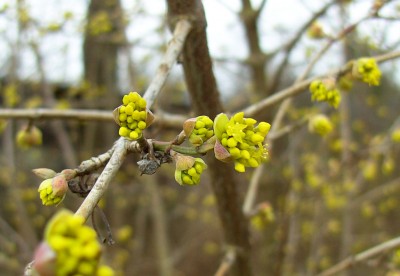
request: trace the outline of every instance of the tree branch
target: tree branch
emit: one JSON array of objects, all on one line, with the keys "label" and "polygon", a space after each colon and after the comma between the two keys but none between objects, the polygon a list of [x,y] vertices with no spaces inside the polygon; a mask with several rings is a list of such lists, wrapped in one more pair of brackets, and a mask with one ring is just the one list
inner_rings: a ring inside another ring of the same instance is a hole
[{"label": "tree branch", "polygon": [[130,141],[123,138],[120,138],[116,143],[112,156],[94,185],[89,193],[79,208],[74,214],[82,216],[86,219],[90,216],[94,209],[97,204],[107,189],[109,184],[116,174],[125,159]]},{"label": "tree branch", "polygon": [[289,61],[289,59],[293,50],[302,36],[304,32],[308,31],[307,30],[315,20],[325,14],[330,7],[338,1],[335,0],[328,3],[312,16],[300,29],[292,39],[285,47],[284,49],[285,51],[285,55],[284,59],[279,65],[273,78],[272,79],[272,83],[269,88],[269,91],[275,91],[279,85],[281,78],[286,67]]},{"label": "tree branch", "polygon": [[173,35],[173,37],[169,43],[167,50],[157,70],[156,74],[151,83],[147,89],[143,97],[147,102],[149,109],[153,104],[156,98],[164,85],[167,78],[172,68],[173,64],[177,61],[178,57],[182,50],[186,38],[190,31],[192,27],[191,23],[186,19],[180,19],[176,24]]},{"label": "tree branch", "polygon": [[[45,108],[31,109],[0,109],[0,119],[8,119],[31,120],[54,120],[59,119],[66,120],[89,121],[98,121],[114,123],[113,115],[111,111],[96,110],[78,109],[65,110]],[[181,115],[172,114],[160,111],[157,111],[157,116],[155,122],[152,124],[158,124],[167,127],[181,127],[184,121],[189,118]]]},{"label": "tree branch", "polygon": [[[346,64],[340,68],[327,73],[323,75],[316,76],[300,82],[282,90],[268,97],[263,100],[248,107],[242,110],[246,116],[252,117],[266,108],[303,92],[307,88],[308,88],[312,81],[341,73],[349,72],[352,69]],[[382,63],[392,59],[396,59],[400,57],[400,51],[396,51],[382,55],[373,57],[378,63]]]},{"label": "tree branch", "polygon": [[371,248],[353,256],[347,258],[330,268],[318,274],[317,276],[322,276],[337,275],[337,273],[342,271],[356,264],[366,260],[373,257],[386,251],[391,250],[400,246],[400,236],[390,240],[383,243],[377,245]]}]

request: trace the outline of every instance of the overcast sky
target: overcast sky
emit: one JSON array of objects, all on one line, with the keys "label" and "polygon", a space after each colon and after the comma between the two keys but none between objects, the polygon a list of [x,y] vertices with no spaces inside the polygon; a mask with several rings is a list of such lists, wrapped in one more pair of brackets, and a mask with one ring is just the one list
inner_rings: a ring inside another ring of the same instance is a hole
[{"label": "overcast sky", "polygon": [[[73,11],[74,19],[66,25],[64,30],[58,34],[51,34],[40,38],[42,42],[40,48],[45,55],[45,64],[49,79],[56,81],[78,82],[82,77],[81,50],[81,33],[86,12],[88,0],[30,0],[26,2],[33,17],[43,23],[59,22],[60,18],[65,11]],[[241,7],[239,0],[203,0],[208,23],[208,34],[210,50],[213,56],[220,58],[242,59],[246,57],[247,51],[243,31],[236,13]],[[306,1],[292,0],[268,0],[259,23],[261,40],[263,49],[267,52],[275,49],[291,38],[301,25],[311,17],[313,11],[317,10],[327,1],[313,0]],[[168,30],[163,37],[152,32],[165,19],[165,1],[152,1],[142,1],[146,14],[134,16],[127,31],[129,39],[141,42],[134,48],[134,62],[140,61],[144,56],[149,56],[150,60],[147,69],[150,75],[161,57],[154,52],[154,45],[166,42],[170,37]],[[0,55],[0,74],[4,74],[7,69],[7,61],[12,48],[7,41],[15,42],[16,25],[14,19],[15,15],[12,10],[0,16],[0,32],[3,37],[0,41],[0,49],[4,54]],[[232,79],[229,74],[235,73],[236,68],[234,64],[217,64],[216,67],[221,86],[236,86],[235,82],[226,85],[225,79]],[[36,72],[31,52],[28,50],[23,53],[21,74],[25,77],[34,77]],[[358,12],[351,13],[350,22],[366,13],[370,0],[359,0],[349,8]],[[322,22],[328,31],[335,33],[339,27],[338,20],[330,20],[337,17],[336,10],[332,9]],[[135,14],[136,2],[129,0],[121,0],[128,14]],[[304,63],[305,57],[304,49],[299,49],[293,57],[293,63]],[[330,66],[336,66],[343,61],[331,58],[321,63]],[[309,40],[305,40],[305,45],[318,49],[319,45]],[[15,0],[0,1],[0,8],[4,2],[15,8]],[[37,33],[32,33],[22,39],[38,38]],[[253,1],[255,8],[262,1]],[[395,31],[396,35],[393,39],[398,39],[398,31]],[[375,22],[377,29],[381,23]]]}]

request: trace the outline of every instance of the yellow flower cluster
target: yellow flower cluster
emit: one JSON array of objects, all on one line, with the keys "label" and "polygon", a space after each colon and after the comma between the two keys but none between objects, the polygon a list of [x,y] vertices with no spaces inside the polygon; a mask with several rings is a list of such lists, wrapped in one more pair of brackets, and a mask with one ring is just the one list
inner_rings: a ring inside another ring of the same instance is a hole
[{"label": "yellow flower cluster", "polygon": [[327,103],[336,108],[339,106],[341,100],[341,96],[339,91],[335,86],[330,80],[324,81],[319,80],[315,80],[310,84],[311,100],[320,102],[323,101],[327,102]]},{"label": "yellow flower cluster", "polygon": [[400,128],[397,128],[393,130],[391,134],[391,140],[395,143],[400,143]]},{"label": "yellow flower cluster", "polygon": [[332,131],[333,127],[331,122],[326,116],[322,114],[318,114],[318,115],[313,116],[309,121],[308,127],[310,132],[320,134],[318,135],[324,136],[328,134]]},{"label": "yellow flower cluster", "polygon": [[41,130],[35,126],[32,126],[28,127],[24,127],[23,129],[19,130],[16,136],[16,142],[18,147],[22,149],[28,149],[34,146],[38,146],[42,144],[42,139],[43,141]]},{"label": "yellow flower cluster", "polygon": [[354,63],[353,68],[353,76],[362,81],[368,84],[368,85],[377,86],[380,84],[381,72],[377,64],[375,59],[371,58],[360,58]]},{"label": "yellow flower cluster", "polygon": [[184,156],[180,155],[176,157],[177,167],[175,171],[175,180],[181,185],[195,185],[199,184],[201,175],[203,171],[207,168],[207,166],[204,161],[200,158],[195,158],[188,156]]},{"label": "yellow flower cluster", "polygon": [[52,178],[46,179],[41,183],[38,189],[38,191],[40,195],[40,199],[42,200],[42,204],[46,206],[56,205],[60,203],[64,198],[66,194],[68,187],[67,181],[63,175],[59,175]]},{"label": "yellow flower cluster", "polygon": [[111,31],[113,26],[109,16],[107,12],[105,11],[99,11],[93,16],[89,20],[89,22],[87,28],[90,34],[90,35],[95,36],[107,33]]},{"label": "yellow flower cluster", "polygon": [[56,257],[55,266],[56,271],[55,275],[59,276],[70,275],[87,275],[110,276],[114,275],[113,271],[108,267],[101,265],[99,267],[99,261],[101,253],[101,247],[99,241],[98,243],[96,232],[88,226],[84,225],[85,219],[80,216],[76,216],[70,211],[63,210],[56,214],[46,228],[45,240],[50,247],[54,252]]},{"label": "yellow flower cluster", "polygon": [[2,133],[5,129],[7,125],[7,121],[5,120],[0,119],[0,134],[2,134]]},{"label": "yellow flower cluster", "polygon": [[321,24],[317,21],[314,21],[308,29],[307,32],[307,34],[310,38],[315,39],[321,39],[325,37],[326,37],[326,35]]},{"label": "yellow flower cluster", "polygon": [[255,229],[260,231],[264,229],[268,224],[272,223],[275,219],[275,217],[273,209],[271,205],[267,203],[263,203],[259,208],[258,213],[251,217],[251,224]]},{"label": "yellow flower cluster", "polygon": [[146,102],[137,92],[131,92],[124,96],[122,101],[123,105],[118,108],[118,119],[120,127],[119,131],[119,135],[123,137],[129,138],[135,140],[141,137],[143,131],[147,126],[146,121],[147,117]]},{"label": "yellow flower cluster", "polygon": [[210,138],[214,135],[213,126],[213,121],[207,116],[203,115],[193,119],[190,119],[185,122],[183,127],[186,135],[189,137],[189,141],[195,146],[199,146],[201,145]]},{"label": "yellow flower cluster", "polygon": [[[233,159],[235,163],[235,170],[239,172],[245,172],[245,167],[258,167],[262,161],[266,160],[267,154],[267,150],[265,145],[263,145],[264,140],[270,129],[270,124],[265,122],[261,122],[256,126],[257,121],[252,118],[244,118],[244,113],[242,112],[236,113],[230,120],[225,113],[220,114],[215,118],[214,131],[218,139],[214,151],[217,159],[224,161],[229,161],[229,159]],[[224,154],[224,148],[230,156]],[[223,145],[222,149],[219,145]]]}]

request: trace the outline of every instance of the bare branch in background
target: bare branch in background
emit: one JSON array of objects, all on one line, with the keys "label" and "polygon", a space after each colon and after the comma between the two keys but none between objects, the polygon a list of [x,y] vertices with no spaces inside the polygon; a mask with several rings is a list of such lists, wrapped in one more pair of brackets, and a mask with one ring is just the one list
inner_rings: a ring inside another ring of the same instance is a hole
[{"label": "bare branch in background", "polygon": [[[349,65],[345,65],[339,69],[334,70],[326,74],[317,76],[311,78],[297,83],[274,94],[248,107],[242,110],[246,116],[255,116],[259,112],[264,109],[282,101],[286,99],[294,96],[300,93],[304,92],[305,89],[309,87],[309,86],[313,80],[336,75],[344,73],[350,70]],[[390,60],[400,58],[400,52],[395,51],[389,53],[378,56],[373,57],[377,62],[382,63]]]},{"label": "bare branch in background", "polygon": [[378,255],[394,249],[400,247],[400,236],[395,238],[387,241],[377,245],[369,249],[355,255],[351,256],[347,258],[330,268],[316,275],[319,276],[325,276],[336,275],[340,272],[344,271],[352,266],[356,264],[367,260]]},{"label": "bare branch in background", "polygon": [[152,106],[156,98],[164,85],[167,78],[172,68],[173,64],[177,62],[178,57],[183,47],[186,37],[189,33],[192,27],[190,22],[186,19],[182,19],[177,22],[174,30],[173,37],[169,43],[167,50],[163,58],[151,83],[147,89],[143,97],[148,102],[148,107]]},{"label": "bare branch in background", "polygon": [[272,82],[269,86],[268,90],[273,92],[277,89],[280,83],[283,73],[289,62],[291,54],[300,40],[302,36],[312,24],[315,20],[324,15],[331,6],[338,1],[335,0],[328,3],[324,6],[309,19],[300,29],[295,35],[292,39],[284,48],[285,53],[285,57],[276,70],[273,78],[271,78]]},{"label": "bare branch in background", "polygon": [[[8,119],[31,120],[53,120],[60,119],[65,120],[88,121],[98,121],[115,123],[113,116],[111,111],[76,109],[65,110],[44,108],[32,109],[4,109],[0,108],[0,119]],[[184,121],[189,118],[181,115],[172,114],[160,111],[157,111],[157,116],[154,125],[158,124],[167,127],[181,127]]]},{"label": "bare branch in background", "polygon": [[233,248],[229,248],[227,252],[223,259],[223,260],[220,266],[215,274],[215,276],[221,276],[228,275],[229,271],[234,263],[236,258],[236,252]]}]

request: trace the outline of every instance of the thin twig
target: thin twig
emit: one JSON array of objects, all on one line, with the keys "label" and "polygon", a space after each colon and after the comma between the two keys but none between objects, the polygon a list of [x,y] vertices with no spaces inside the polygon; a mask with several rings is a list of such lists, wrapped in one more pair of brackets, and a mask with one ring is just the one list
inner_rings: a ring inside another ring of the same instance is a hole
[{"label": "thin twig", "polygon": [[377,245],[358,254],[351,256],[347,258],[330,268],[318,274],[317,276],[322,276],[337,275],[337,273],[342,271],[360,262],[364,261],[381,253],[391,250],[400,246],[400,236],[390,240],[383,243]]},{"label": "thin twig", "polygon": [[300,40],[302,36],[312,24],[318,18],[325,14],[330,7],[337,2],[336,0],[328,3],[324,6],[309,19],[299,30],[291,40],[284,48],[285,52],[285,56],[283,61],[279,65],[273,78],[272,77],[272,82],[270,86],[269,91],[275,91],[279,84],[284,71],[289,61],[291,54],[295,48],[295,47]]},{"label": "thin twig", "polygon": [[247,216],[251,213],[255,201],[258,188],[262,174],[263,174],[264,164],[262,164],[256,168],[252,175],[243,205],[242,209],[243,213]]},{"label": "thin twig", "polygon": [[120,138],[116,143],[114,151],[109,161],[94,185],[90,192],[81,205],[75,214],[82,216],[86,219],[90,216],[94,209],[97,204],[107,189],[111,181],[124,161],[129,143],[126,139]]},{"label": "thin twig", "polygon": [[30,119],[34,120],[53,119],[71,120],[92,121],[106,121],[113,122],[113,117],[111,111],[91,110],[76,109],[70,110],[65,110],[45,108],[39,108],[37,109],[0,109],[0,119]]},{"label": "thin twig", "polygon": [[358,197],[354,198],[350,204],[350,209],[354,209],[359,208],[362,203],[366,202],[370,202],[379,199],[383,196],[386,196],[392,194],[398,190],[400,189],[400,178],[396,178],[386,183],[380,185],[370,190],[364,194],[358,196]]},{"label": "thin twig", "polygon": [[158,68],[155,76],[146,91],[143,97],[147,102],[148,107],[151,107],[161,90],[164,85],[173,65],[177,60],[179,55],[181,52],[187,36],[189,33],[192,27],[191,23],[187,19],[182,19],[177,22],[174,30],[173,37],[169,43],[168,47],[164,56]]},{"label": "thin twig", "polygon": [[235,261],[236,257],[236,251],[234,248],[230,248],[232,249],[229,249],[224,257],[222,262],[217,271],[215,274],[215,276],[222,276],[227,275],[227,274]]},{"label": "thin twig", "polygon": [[[320,79],[329,76],[337,75],[339,73],[343,73],[347,72],[351,70],[347,64],[323,75],[316,76],[300,82],[282,90],[268,97],[261,101],[250,106],[243,110],[246,116],[252,117],[264,109],[277,103],[278,103],[287,98],[292,97],[304,91],[310,85],[313,80]],[[381,63],[390,60],[395,59],[400,57],[400,51],[395,51],[383,55],[372,57],[379,63]]]},{"label": "thin twig", "polygon": [[[111,111],[81,109],[64,110],[47,108],[29,109],[10,109],[6,108],[4,109],[0,108],[0,119],[30,120],[54,120],[59,119],[66,120],[91,121],[114,122],[113,116]],[[157,111],[157,116],[154,125],[161,125],[165,127],[181,127],[183,123],[187,118],[186,116]]]},{"label": "thin twig", "polygon": [[[190,21],[182,19],[176,25],[173,37],[169,44],[168,48],[164,57],[158,68],[157,72],[150,85],[143,96],[147,100],[148,107],[151,107],[163,86],[169,74],[173,64],[175,63],[182,49],[187,35],[191,28]],[[107,189],[109,184],[122,164],[128,151],[128,149],[130,142],[121,137],[116,143],[114,151],[109,161],[98,179],[90,192],[82,204],[76,212],[76,215],[81,215],[87,219],[90,215],[100,199]]]}]

